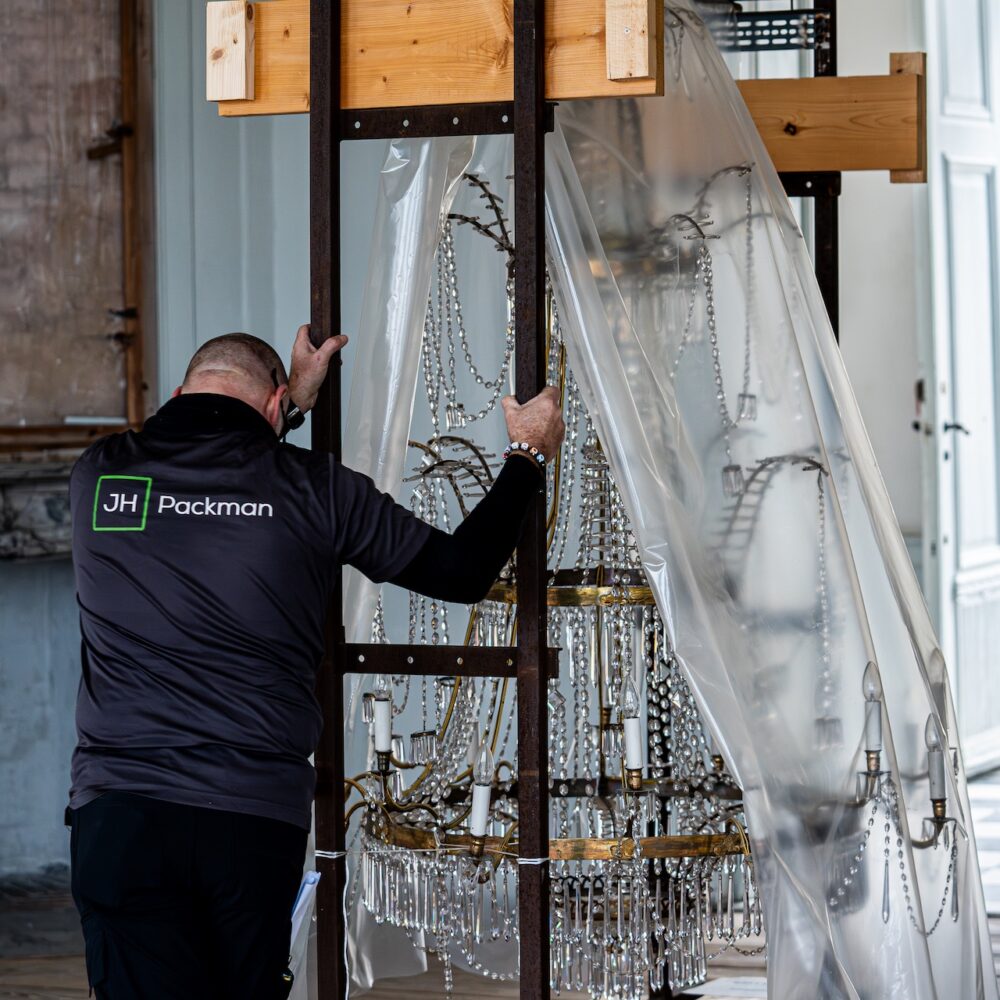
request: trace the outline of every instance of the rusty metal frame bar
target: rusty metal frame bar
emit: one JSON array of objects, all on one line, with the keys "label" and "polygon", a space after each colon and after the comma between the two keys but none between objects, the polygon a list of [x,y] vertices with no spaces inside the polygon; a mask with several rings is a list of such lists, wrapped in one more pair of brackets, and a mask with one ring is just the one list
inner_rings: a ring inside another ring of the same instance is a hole
[{"label": "rusty metal frame bar", "polygon": [[[514,0],[514,216],[517,221],[514,304],[517,397],[522,403],[543,389],[546,375],[545,350],[544,154],[546,115],[544,76],[545,29],[544,0]],[[549,858],[547,670],[542,669],[547,643],[546,515],[544,490],[539,490],[517,549],[518,648],[517,697],[519,855],[525,859]],[[522,1000],[550,1000],[549,865],[520,864],[518,880],[520,955],[519,993]]]},{"label": "rusty metal frame bar", "polygon": [[[542,0],[517,0],[514,6],[515,91],[513,105],[416,109],[411,116],[397,109],[354,112],[340,111],[340,5],[312,0],[310,42],[311,323],[316,343],[340,330],[340,187],[339,140],[380,136],[514,133],[515,211],[518,223],[515,281],[516,390],[522,402],[544,386],[544,137],[552,122],[552,109],[544,100],[544,6]],[[516,650],[456,647],[428,651],[426,647],[347,646],[344,641],[342,591],[336,586],[328,616],[327,651],[317,689],[327,724],[317,751],[316,842],[321,855],[316,862],[323,875],[318,887],[319,995],[324,1000],[346,996],[349,982],[345,956],[346,930],[343,902],[346,873],[344,811],[343,681],[346,674],[357,671],[361,655],[366,673],[383,664],[397,672],[516,677],[518,698],[519,812],[520,850],[525,857],[549,856],[548,809],[547,682],[559,652],[547,648],[545,496],[540,490],[518,549],[518,633]],[[549,876],[546,864],[521,867],[519,882],[521,958],[520,994],[526,1000],[548,1000],[550,992],[548,905]],[[312,448],[340,455],[340,361],[332,367],[312,415]]]},{"label": "rusty metal frame bar", "polygon": [[[341,654],[344,672],[359,674],[402,674],[423,676],[516,678],[519,652],[516,647],[495,646],[380,644],[357,643],[345,645]],[[559,648],[551,647],[547,649],[548,677],[557,678],[559,667]]]},{"label": "rusty metal frame bar", "polygon": [[[337,572],[327,619],[326,652],[318,675],[317,694],[326,723],[315,756],[317,775],[315,823],[317,853],[317,867],[322,876],[317,887],[318,953],[318,989],[322,1000],[338,1000],[348,995],[349,977],[346,959],[346,920],[343,905],[347,881],[345,824],[343,700],[343,671],[336,650],[343,645],[342,586]],[[310,287],[312,336],[316,344],[339,332],[341,319],[340,286],[340,3],[311,0],[310,60],[311,76],[310,155]],[[340,360],[338,355],[320,392],[311,420],[312,448],[341,457],[341,411]]]},{"label": "rusty metal frame bar", "polygon": [[[835,194],[824,193],[814,196],[814,264],[821,291],[835,335],[839,341],[839,191]],[[837,0],[815,0],[817,42],[814,52],[814,76],[837,76]]]}]

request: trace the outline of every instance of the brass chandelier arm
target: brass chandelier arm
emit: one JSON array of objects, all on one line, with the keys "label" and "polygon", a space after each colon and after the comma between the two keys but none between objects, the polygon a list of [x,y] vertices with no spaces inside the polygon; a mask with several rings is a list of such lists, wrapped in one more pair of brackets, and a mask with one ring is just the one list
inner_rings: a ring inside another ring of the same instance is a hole
[{"label": "brass chandelier arm", "polygon": [[[554,464],[553,497],[546,524],[547,537],[546,544],[546,552],[551,549],[555,536],[557,519],[562,489],[562,479],[561,475],[564,446],[562,443],[556,453]],[[559,399],[560,412],[564,411],[566,390],[566,358],[565,345],[560,342],[559,351]],[[551,302],[547,314],[547,325],[551,336]]]},{"label": "brass chandelier arm", "polygon": [[[470,439],[454,435],[441,435],[436,439],[442,443],[460,444],[469,450],[479,462],[482,467],[487,483],[492,483],[494,479],[485,452]],[[480,478],[477,476],[477,483]]]},{"label": "brass chandelier arm", "polygon": [[362,800],[351,806],[345,814],[344,821],[345,830],[349,829],[351,818],[358,810],[370,805],[370,802],[366,800]]}]

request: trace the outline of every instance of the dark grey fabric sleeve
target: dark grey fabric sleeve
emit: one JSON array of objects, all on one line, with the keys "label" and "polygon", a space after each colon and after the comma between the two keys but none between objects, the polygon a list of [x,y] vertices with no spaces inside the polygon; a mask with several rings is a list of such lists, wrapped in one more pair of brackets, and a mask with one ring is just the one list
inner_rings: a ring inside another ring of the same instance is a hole
[{"label": "dark grey fabric sleeve", "polygon": [[486,495],[451,535],[434,527],[413,560],[388,579],[391,583],[439,600],[470,604],[476,603],[484,598],[516,546],[531,504],[545,489],[544,477],[531,459],[513,455],[505,463]]},{"label": "dark grey fabric sleeve", "polygon": [[355,568],[375,582],[380,583],[389,579],[410,562],[423,545],[432,530],[431,526],[400,505],[389,495],[380,491],[370,478],[331,459],[331,515],[334,542],[339,561]]}]

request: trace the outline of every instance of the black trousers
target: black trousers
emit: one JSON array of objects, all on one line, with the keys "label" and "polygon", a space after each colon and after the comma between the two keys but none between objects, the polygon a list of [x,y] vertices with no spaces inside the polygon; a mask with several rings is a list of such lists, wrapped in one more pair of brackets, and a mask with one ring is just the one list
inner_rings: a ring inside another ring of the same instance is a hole
[{"label": "black trousers", "polygon": [[108,792],[71,814],[72,891],[83,924],[89,983],[101,1000],[285,1000],[292,986],[287,971],[293,906],[302,877],[307,831],[277,820],[187,806],[119,792]]}]

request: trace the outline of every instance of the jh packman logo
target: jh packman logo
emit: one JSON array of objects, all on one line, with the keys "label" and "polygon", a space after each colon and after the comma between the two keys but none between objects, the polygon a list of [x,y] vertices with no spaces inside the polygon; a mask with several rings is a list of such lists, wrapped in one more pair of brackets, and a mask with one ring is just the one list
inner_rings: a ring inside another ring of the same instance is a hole
[{"label": "jh packman logo", "polygon": [[[97,532],[145,531],[149,513],[152,491],[152,477],[106,475],[99,478],[95,491],[92,528]],[[212,498],[207,496],[195,499],[181,499],[169,494],[161,493],[156,497],[154,511],[158,515],[207,517],[274,517],[271,503]]]},{"label": "jh packman logo", "polygon": [[99,478],[95,490],[92,527],[95,532],[141,531],[145,529],[152,486],[152,477],[106,475]]}]

